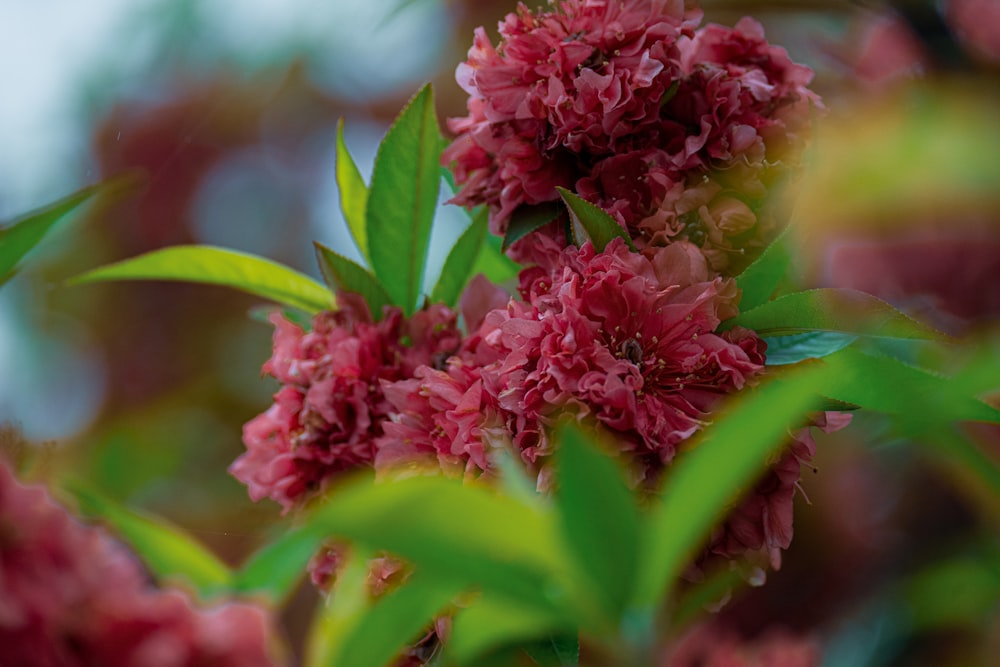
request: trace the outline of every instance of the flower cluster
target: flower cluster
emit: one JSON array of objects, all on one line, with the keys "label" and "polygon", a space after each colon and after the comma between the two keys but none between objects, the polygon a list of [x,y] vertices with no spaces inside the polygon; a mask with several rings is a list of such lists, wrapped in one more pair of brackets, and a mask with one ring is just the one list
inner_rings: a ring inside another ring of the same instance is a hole
[{"label": "flower cluster", "polygon": [[233,475],[246,484],[254,501],[268,496],[288,509],[311,492],[315,492],[336,472],[372,464],[375,457],[374,441],[381,436],[391,408],[383,393],[383,383],[409,378],[422,365],[439,365],[461,344],[454,313],[442,306],[432,306],[406,320],[398,308],[387,309],[380,321],[374,322],[366,304],[356,294],[340,294],[339,309],[316,315],[309,333],[275,313],[271,319],[275,326],[274,353],[263,369],[283,383],[271,408],[245,425],[243,438],[248,450],[230,467]]},{"label": "flower cluster", "polygon": [[[275,315],[274,355],[263,368],[283,384],[272,407],[245,426],[246,453],[231,468],[256,500],[268,496],[288,508],[303,504],[340,471],[368,465],[380,473],[431,469],[470,479],[492,474],[492,450],[505,447],[518,456],[543,493],[552,489],[550,427],[566,416],[592,424],[616,439],[633,488],[651,492],[658,486],[680,446],[710,422],[721,400],[757,382],[765,370],[766,344],[754,331],[722,324],[738,314],[740,295],[729,258],[764,242],[769,231],[762,201],[774,179],[803,148],[809,107],[819,101],[806,87],[812,73],[766,42],[760,25],[746,18],[733,29],[712,25],[696,30],[701,14],[674,0],[562,0],[534,13],[522,5],[500,25],[501,43],[494,48],[481,28],[457,79],[470,94],[468,117],[450,122],[458,137],[445,154],[461,187],[455,202],[490,206],[492,231],[502,233],[519,208],[558,199],[557,186],[567,186],[615,216],[632,242],[617,238],[598,251],[592,243],[568,245],[558,230],[544,230],[516,242],[513,253],[522,264],[516,299],[479,276],[470,283],[460,304],[465,335],[457,329],[455,312],[429,305],[409,318],[390,308],[377,323],[355,295],[339,294],[340,311],[319,313],[308,332]],[[792,536],[792,504],[802,464],[814,454],[812,440],[804,429],[713,536],[703,557],[728,559],[761,554],[776,567]],[[336,569],[336,551],[326,551],[312,563],[313,580],[327,588]],[[840,425],[823,414],[816,426]]]},{"label": "flower cluster", "polygon": [[547,11],[530,12],[523,4],[499,25],[501,40],[495,48],[480,28],[467,61],[457,68],[458,82],[469,95],[468,116],[448,121],[457,138],[444,155],[461,187],[453,201],[465,205],[490,205],[492,232],[502,235],[519,208],[557,199],[556,186],[568,187],[611,213],[641,247],[685,239],[701,247],[714,270],[733,273],[745,264],[746,253],[761,248],[775,231],[774,215],[765,199],[768,189],[797,161],[809,123],[810,108],[820,101],[807,87],[813,73],[806,67],[793,63],[783,49],[768,44],[759,23],[746,17],[732,29],[712,24],[696,31],[701,11],[684,9],[684,3],[661,0],[566,0]]},{"label": "flower cluster", "polygon": [[30,667],[108,666],[193,667],[200,665],[243,667],[274,665],[268,650],[267,619],[263,611],[249,605],[232,604],[209,611],[196,611],[182,593],[151,589],[142,570],[127,551],[100,530],[79,525],[40,487],[22,486],[4,464],[0,463],[0,649],[3,664]]}]

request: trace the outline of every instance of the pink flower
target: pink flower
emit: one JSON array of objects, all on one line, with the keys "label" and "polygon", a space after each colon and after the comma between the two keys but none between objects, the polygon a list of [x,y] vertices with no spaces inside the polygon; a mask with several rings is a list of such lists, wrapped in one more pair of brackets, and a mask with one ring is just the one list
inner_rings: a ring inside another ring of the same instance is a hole
[{"label": "pink flower", "polygon": [[737,314],[738,291],[731,279],[711,278],[702,256],[688,244],[680,243],[639,254],[631,253],[620,239],[612,242],[603,253],[595,253],[591,244],[563,249],[543,237],[535,249],[536,266],[522,271],[520,289],[524,302],[511,301],[506,308],[488,314],[479,333],[498,359],[480,370],[484,390],[493,398],[515,445],[528,463],[539,464],[551,451],[543,428],[565,412],[592,417],[619,436],[634,465],[635,482],[652,482],[672,458],[678,444],[700,429],[718,400],[750,383],[763,370],[764,344],[753,332],[737,328],[722,334],[714,333],[721,321]]},{"label": "pink flower", "polygon": [[584,156],[606,156],[634,146],[635,136],[656,131],[658,106],[679,75],[678,37],[691,31],[701,12],[685,13],[683,3],[672,0],[630,0],[621,3],[596,0],[564,0],[550,11],[531,12],[523,3],[500,24],[501,42],[495,49],[482,28],[477,29],[468,60],[457,67],[456,80],[470,96],[468,118],[449,120],[449,128],[460,136],[444,155],[445,163],[456,162],[456,180],[464,186],[454,201],[464,204],[488,203],[494,208],[490,223],[495,234],[503,234],[510,214],[521,204],[535,204],[556,199],[555,185],[571,186],[578,173],[577,161]]},{"label": "pink flower", "polygon": [[306,332],[275,313],[271,319],[275,326],[274,355],[262,368],[283,383],[270,409],[244,425],[244,440],[248,450],[231,465],[230,473],[246,484],[254,501],[268,496],[289,509],[339,471],[372,465],[375,455],[374,446],[391,409],[382,392],[381,382],[409,378],[420,365],[438,363],[458,349],[462,337],[455,327],[455,313],[442,306],[431,306],[406,320],[398,308],[387,309],[381,322],[373,323],[366,305],[354,294],[339,295],[340,310],[321,313],[314,318],[312,331]]},{"label": "pink flower", "polygon": [[207,664],[236,667],[273,665],[268,648],[268,619],[262,610],[243,604],[230,604],[207,611],[196,610],[185,596],[175,591],[158,591],[147,586],[146,576],[127,551],[102,531],[77,524],[42,488],[20,485],[4,464],[0,464],[0,642],[3,664],[24,667],[70,667],[96,665],[111,667],[194,667]]}]

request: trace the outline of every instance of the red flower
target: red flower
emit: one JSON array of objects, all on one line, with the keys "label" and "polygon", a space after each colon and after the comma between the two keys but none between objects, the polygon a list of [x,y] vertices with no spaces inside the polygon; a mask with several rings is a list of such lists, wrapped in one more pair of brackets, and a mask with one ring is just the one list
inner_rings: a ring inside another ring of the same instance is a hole
[{"label": "red flower", "polygon": [[613,241],[603,253],[595,253],[591,245],[560,250],[553,241],[540,239],[534,256],[539,265],[522,271],[520,288],[524,303],[511,301],[507,308],[489,313],[480,331],[485,345],[493,349],[498,361],[481,368],[483,387],[495,401],[524,460],[534,462],[550,453],[543,426],[567,411],[579,416],[590,415],[619,435],[635,464],[636,481],[653,480],[674,455],[676,446],[703,426],[705,418],[721,397],[743,387],[763,370],[764,345],[753,332],[737,328],[722,334],[714,333],[721,321],[737,314],[738,292],[732,280],[710,277],[702,256],[688,244],[676,244],[639,254],[631,253],[620,239]]},{"label": "red flower", "polygon": [[0,464],[0,648],[3,664],[24,667],[82,667],[92,665],[111,667],[195,667],[201,665],[241,667],[273,665],[268,649],[266,616],[262,610],[243,604],[231,604],[208,611],[195,610],[185,596],[175,591],[158,591],[147,586],[146,577],[129,553],[102,531],[77,524],[42,488],[20,485],[4,464]]},{"label": "red flower", "polygon": [[231,465],[230,472],[247,485],[253,500],[269,497],[289,509],[338,471],[372,465],[375,455],[374,444],[391,409],[382,392],[381,382],[410,378],[417,367],[445,358],[458,349],[461,337],[455,326],[455,313],[442,306],[431,306],[406,320],[398,308],[387,309],[381,322],[373,323],[366,305],[354,294],[339,295],[340,310],[318,314],[313,320],[313,330],[308,333],[276,314],[270,318],[275,325],[274,354],[262,369],[285,384],[275,396],[275,402],[267,411],[244,425],[244,440],[248,450]]}]

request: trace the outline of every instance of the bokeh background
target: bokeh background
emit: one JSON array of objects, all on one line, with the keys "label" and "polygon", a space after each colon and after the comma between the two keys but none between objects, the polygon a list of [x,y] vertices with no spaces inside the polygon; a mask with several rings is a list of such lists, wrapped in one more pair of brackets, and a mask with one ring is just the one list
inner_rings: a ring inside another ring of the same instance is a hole
[{"label": "bokeh background", "polygon": [[[0,295],[0,437],[36,480],[75,475],[129,506],[169,517],[234,563],[265,538],[280,514],[276,505],[254,505],[225,469],[242,450],[241,425],[268,406],[277,386],[258,372],[270,353],[271,331],[253,298],[220,288],[163,283],[129,283],[66,287],[63,280],[86,269],[170,245],[201,242],[260,254],[318,277],[312,254],[313,239],[356,257],[338,208],[333,169],[336,122],[346,118],[346,140],[364,174],[370,173],[375,147],[397,111],[424,81],[434,81],[440,118],[464,115],[465,96],[452,79],[478,24],[491,29],[516,4],[508,0],[41,0],[0,3],[0,221],[87,185],[130,170],[144,175],[139,192],[63,225]],[[845,0],[704,1],[706,20],[730,25],[747,13],[764,23],[769,38],[816,71],[814,86],[845,127],[832,129],[826,145],[848,148],[828,155],[843,190],[807,192],[809,231],[800,269],[807,283],[863,287],[950,332],[994,344],[1000,312],[1000,233],[998,227],[1000,0],[849,2]],[[860,415],[852,429],[821,440],[817,474],[808,474],[796,511],[796,541],[769,585],[740,597],[724,611],[732,625],[750,636],[775,625],[817,637],[827,649],[824,666],[985,664],[1000,653],[1000,505],[930,450],[913,447],[879,419]],[[437,267],[467,219],[442,204],[430,264]],[[293,650],[298,648],[315,594],[306,586],[281,622]],[[999,437],[985,428],[974,433],[985,453],[996,460]],[[919,123],[908,112],[917,98],[935,100]],[[844,200],[845,191],[875,191],[874,199]]]}]

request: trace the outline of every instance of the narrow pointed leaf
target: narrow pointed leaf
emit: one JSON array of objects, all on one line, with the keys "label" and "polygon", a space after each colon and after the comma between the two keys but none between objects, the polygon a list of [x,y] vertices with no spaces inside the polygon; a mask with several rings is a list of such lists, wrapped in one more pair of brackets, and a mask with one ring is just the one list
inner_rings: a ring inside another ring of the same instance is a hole
[{"label": "narrow pointed leaf", "polygon": [[929,340],[943,340],[945,335],[911,318],[884,301],[864,292],[850,289],[820,288],[786,295],[752,309],[741,312],[738,316],[723,323],[724,328],[740,325],[754,330],[763,336],[774,336],[812,331],[821,331],[880,337]]},{"label": "narrow pointed leaf", "polygon": [[394,302],[402,307],[407,314],[413,313],[421,293],[433,218],[437,203],[440,179],[440,132],[434,108],[433,93],[429,83],[414,96],[389,130],[380,146],[376,157],[367,207],[366,222],[369,251],[374,272]]},{"label": "narrow pointed leaf", "polygon": [[579,639],[575,636],[552,636],[541,641],[530,643],[524,647],[525,652],[541,667],[575,667],[579,664],[580,650]]},{"label": "narrow pointed leaf", "polygon": [[152,517],[127,509],[80,483],[68,483],[67,488],[76,499],[83,514],[106,521],[135,551],[158,579],[162,581],[183,581],[193,587],[202,599],[210,598],[225,591],[230,581],[230,571],[226,565],[196,540],[179,528],[162,519]]},{"label": "narrow pointed leaf", "polygon": [[791,266],[791,256],[789,248],[790,238],[790,229],[786,228],[763,252],[760,256],[739,275],[735,279],[742,292],[739,309],[747,311],[768,302],[788,273]]},{"label": "narrow pointed leaf", "polygon": [[472,271],[479,256],[487,234],[488,211],[484,206],[453,246],[447,257],[436,285],[432,291],[431,300],[435,303],[443,303],[448,306],[454,306],[458,301],[463,289],[472,275]]},{"label": "narrow pointed leaf", "polygon": [[325,280],[333,290],[341,290],[358,293],[362,296],[368,305],[375,320],[381,319],[384,307],[392,304],[391,298],[375,276],[367,270],[351,260],[333,251],[319,243],[314,242],[320,268]]},{"label": "narrow pointed leaf", "polygon": [[92,270],[70,279],[67,283],[72,285],[108,281],[137,280],[155,280],[178,281],[226,286],[313,314],[333,307],[333,296],[327,288],[309,277],[281,264],[250,254],[210,246],[186,245],[165,248]]},{"label": "narrow pointed leaf", "polygon": [[445,646],[442,663],[446,665],[476,665],[483,654],[509,644],[541,639],[551,634],[575,632],[574,620],[571,616],[520,604],[501,597],[484,595],[456,614],[451,635]]},{"label": "narrow pointed leaf", "polygon": [[950,379],[904,363],[894,358],[862,352],[853,348],[847,348],[823,359],[823,363],[837,374],[837,382],[823,389],[823,394],[832,398],[896,416],[896,420],[913,436],[955,421],[976,421],[1000,423],[1000,411],[965,393],[963,385]]},{"label": "narrow pointed leaf", "polygon": [[559,510],[563,537],[601,603],[604,617],[616,623],[630,600],[634,586],[639,549],[639,518],[635,500],[625,484],[615,461],[597,449],[594,443],[575,424],[567,424],[559,431],[558,480],[557,506]]},{"label": "narrow pointed leaf", "polygon": [[671,464],[671,473],[661,498],[648,518],[648,535],[640,566],[639,582],[635,600],[639,608],[652,608],[672,586],[687,563],[707,537],[713,525],[765,467],[771,456],[788,442],[788,428],[803,421],[806,413],[815,408],[817,393],[835,377],[827,367],[817,364],[788,374],[780,380],[774,380],[736,398],[705,432],[693,449],[681,455]]},{"label": "narrow pointed leaf", "polygon": [[135,178],[126,177],[87,187],[55,202],[19,217],[0,229],[0,285],[12,276],[17,265],[24,256],[40,243],[59,221],[98,195],[109,195],[126,191],[135,185]]},{"label": "narrow pointed leaf", "polygon": [[305,575],[306,568],[312,556],[317,552],[324,540],[323,536],[314,532],[294,528],[254,552],[233,575],[231,589],[237,593],[255,597],[262,596],[275,606],[279,606],[285,601]]},{"label": "narrow pointed leaf", "polygon": [[366,221],[366,214],[369,191],[357,166],[344,141],[344,121],[342,117],[337,126],[336,149],[336,178],[338,186],[341,210],[353,240],[364,258],[370,262]]},{"label": "narrow pointed leaf", "polygon": [[459,586],[441,580],[424,576],[418,570],[398,588],[375,600],[366,612],[335,647],[333,659],[326,663],[330,667],[342,665],[364,665],[374,667],[390,664],[402,648],[418,639],[431,624],[436,614],[440,613],[461,590]]},{"label": "narrow pointed leaf", "polygon": [[798,334],[762,338],[767,343],[766,364],[772,366],[794,364],[805,360],[822,358],[838,351],[846,347],[858,339],[858,335],[821,331],[816,331]]},{"label": "narrow pointed leaf", "polygon": [[563,211],[562,206],[557,202],[546,202],[536,205],[521,205],[513,212],[508,223],[508,227],[501,246],[501,251],[504,252],[516,242],[531,233],[557,219]]},{"label": "narrow pointed leaf", "polygon": [[609,242],[617,237],[623,238],[630,249],[634,252],[635,248],[626,230],[621,227],[615,219],[602,209],[587,201],[575,194],[563,188],[556,188],[569,210],[571,219],[585,230],[597,252],[602,252]]},{"label": "narrow pointed leaf", "polygon": [[337,664],[337,652],[341,642],[349,635],[371,607],[371,601],[366,584],[369,573],[369,562],[370,552],[360,549],[352,549],[348,555],[346,564],[338,572],[333,591],[320,602],[307,636],[304,663],[306,667],[324,667]]},{"label": "narrow pointed leaf", "polygon": [[417,477],[384,484],[372,484],[364,479],[345,486],[311,516],[308,529],[352,540],[369,548],[389,551],[404,558],[431,576],[447,578],[463,586],[475,586],[546,608],[555,604],[553,583],[561,574],[561,550],[555,538],[551,517],[512,499],[496,495],[487,489],[437,477]]}]

